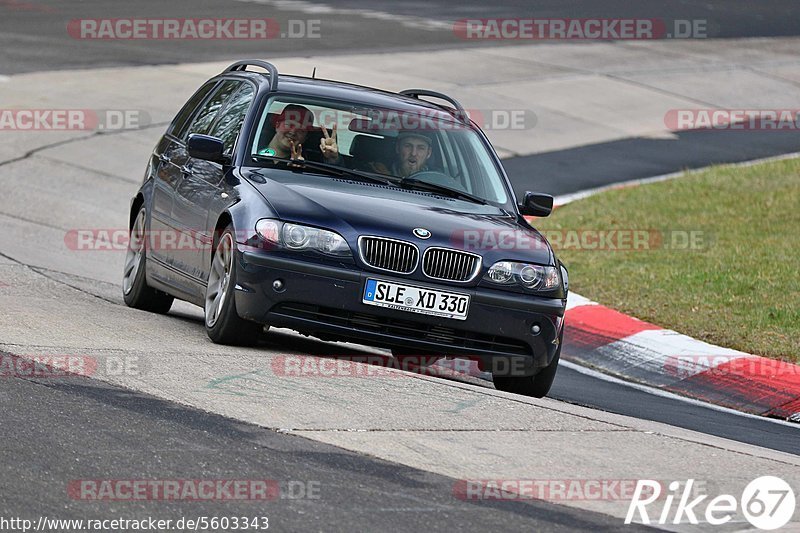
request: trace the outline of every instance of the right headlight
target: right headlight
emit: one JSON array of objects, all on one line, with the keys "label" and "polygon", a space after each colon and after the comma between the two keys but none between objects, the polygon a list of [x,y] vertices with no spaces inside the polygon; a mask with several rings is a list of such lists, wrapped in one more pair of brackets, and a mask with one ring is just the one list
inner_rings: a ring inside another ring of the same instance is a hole
[{"label": "right headlight", "polygon": [[328,255],[342,257],[351,257],[352,253],[345,239],[337,233],[332,231],[303,225],[285,222],[273,219],[261,219],[256,224],[256,231],[265,240],[289,250],[300,251],[314,251]]},{"label": "right headlight", "polygon": [[520,285],[527,289],[535,291],[551,291],[559,287],[558,271],[556,267],[509,261],[499,261],[492,265],[485,275],[483,279],[488,282],[500,285]]}]

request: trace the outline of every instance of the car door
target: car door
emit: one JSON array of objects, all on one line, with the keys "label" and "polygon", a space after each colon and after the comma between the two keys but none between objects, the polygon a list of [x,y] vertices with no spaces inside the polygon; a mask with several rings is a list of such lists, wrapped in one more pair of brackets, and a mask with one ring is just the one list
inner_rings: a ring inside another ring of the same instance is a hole
[{"label": "car door", "polygon": [[172,218],[172,209],[175,191],[182,178],[179,167],[172,163],[172,157],[180,143],[180,137],[190,124],[190,120],[198,111],[218,82],[213,81],[205,84],[189,99],[175,118],[153,153],[154,163],[157,169],[155,173],[150,227],[152,239],[150,245],[150,256],[159,261],[169,263],[169,251],[160,244],[166,235],[176,235],[176,225]]},{"label": "car door", "polygon": [[176,234],[171,243],[165,243],[163,247],[168,248],[171,264],[182,273],[197,282],[204,282],[199,264],[200,248],[208,245],[203,239],[206,233],[205,228],[207,206],[216,185],[222,177],[221,166],[215,169],[189,156],[187,145],[188,136],[193,133],[208,134],[226,103],[242,84],[242,80],[222,80],[191,121],[170,153],[171,169],[176,175],[177,183],[174,194],[171,217],[175,223]]},{"label": "car door", "polygon": [[[192,269],[201,280],[207,280],[210,264],[213,235],[218,213],[230,203],[227,199],[228,193],[223,194],[222,185],[225,170],[221,164],[192,158],[190,161],[192,172],[185,177],[178,192],[185,190],[203,191],[202,194],[186,195],[184,199],[179,193],[176,201],[192,202],[192,211],[197,212],[202,220],[203,231],[198,237],[206,245],[196,248],[197,254],[192,256]],[[208,134],[222,140],[225,154],[232,157],[237,139],[255,94],[255,86],[245,81],[235,94],[228,100]]]}]

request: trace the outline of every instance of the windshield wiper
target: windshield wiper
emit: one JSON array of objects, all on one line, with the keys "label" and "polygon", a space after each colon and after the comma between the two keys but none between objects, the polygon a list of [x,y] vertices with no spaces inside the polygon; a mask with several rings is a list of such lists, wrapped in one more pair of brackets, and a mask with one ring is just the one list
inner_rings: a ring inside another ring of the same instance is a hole
[{"label": "windshield wiper", "polygon": [[453,188],[408,177],[401,180],[398,184],[399,186],[410,189],[425,190],[439,193],[447,195],[451,197],[463,199],[475,203],[483,205],[488,205],[487,201],[465,192]]},{"label": "windshield wiper", "polygon": [[306,160],[297,160],[278,158],[256,154],[252,154],[252,157],[259,160],[272,162],[276,164],[281,164],[292,169],[305,170],[313,170],[333,176],[355,178],[360,181],[375,183],[386,185],[392,185],[393,183],[387,180],[376,177],[369,174],[346,168],[335,165]]}]

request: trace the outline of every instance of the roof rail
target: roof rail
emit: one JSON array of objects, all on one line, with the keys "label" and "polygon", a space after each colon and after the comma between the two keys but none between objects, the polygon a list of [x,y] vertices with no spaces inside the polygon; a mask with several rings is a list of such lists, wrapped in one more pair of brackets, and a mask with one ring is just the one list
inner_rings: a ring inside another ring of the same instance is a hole
[{"label": "roof rail", "polygon": [[248,66],[255,66],[260,67],[268,71],[270,82],[270,90],[275,91],[278,85],[278,70],[273,64],[266,61],[255,59],[248,59],[235,62],[226,68],[223,72],[245,71]]},{"label": "roof rail", "polygon": [[420,96],[424,96],[436,98],[444,100],[448,102],[454,106],[456,110],[455,117],[468,124],[469,118],[467,112],[459,102],[453,98],[442,93],[424,89],[408,89],[399,92],[401,95],[419,99]]}]

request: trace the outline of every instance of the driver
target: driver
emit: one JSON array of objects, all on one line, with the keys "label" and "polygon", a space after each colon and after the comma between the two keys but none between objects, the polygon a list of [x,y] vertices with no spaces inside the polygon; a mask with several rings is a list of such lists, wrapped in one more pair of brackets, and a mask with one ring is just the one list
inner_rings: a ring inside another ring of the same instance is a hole
[{"label": "driver", "polygon": [[[303,160],[302,145],[305,141],[309,132],[313,130],[314,114],[307,108],[301,105],[291,104],[286,106],[283,110],[274,120],[275,133],[266,148],[259,150],[259,155],[264,155],[299,160]],[[324,126],[320,126],[323,136],[320,141],[320,150],[325,163],[335,164],[340,161],[337,139],[336,125],[334,124],[330,134]]]},{"label": "driver", "polygon": [[415,173],[429,170],[427,163],[432,154],[432,139],[427,132],[416,130],[404,130],[398,135],[395,146],[396,156],[390,170],[382,162],[373,162],[371,165],[374,171],[384,174],[397,176],[405,178]]}]

